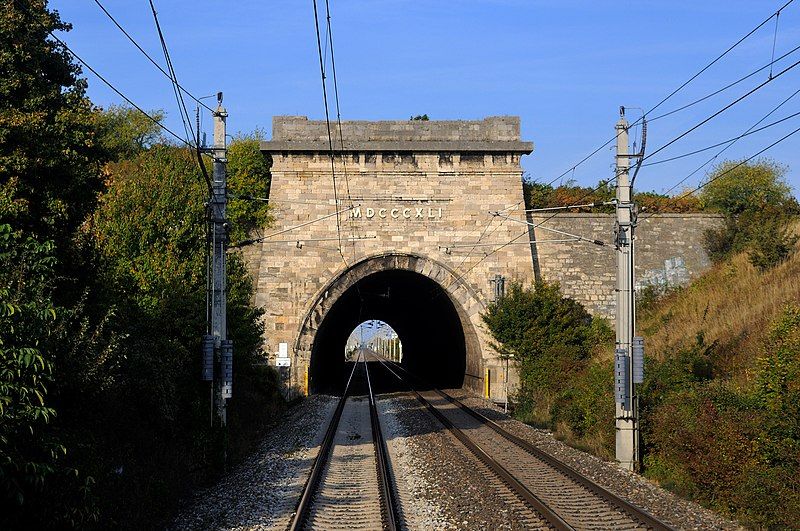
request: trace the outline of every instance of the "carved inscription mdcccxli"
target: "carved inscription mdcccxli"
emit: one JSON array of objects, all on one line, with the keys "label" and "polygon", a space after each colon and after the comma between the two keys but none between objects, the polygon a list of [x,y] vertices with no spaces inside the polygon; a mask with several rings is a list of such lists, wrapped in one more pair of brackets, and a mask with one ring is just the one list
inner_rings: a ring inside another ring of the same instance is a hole
[{"label": "carved inscription mdcccxli", "polygon": [[350,215],[354,219],[372,219],[377,218],[381,219],[410,220],[437,220],[442,218],[444,210],[440,207],[363,207],[359,206],[353,208]]}]

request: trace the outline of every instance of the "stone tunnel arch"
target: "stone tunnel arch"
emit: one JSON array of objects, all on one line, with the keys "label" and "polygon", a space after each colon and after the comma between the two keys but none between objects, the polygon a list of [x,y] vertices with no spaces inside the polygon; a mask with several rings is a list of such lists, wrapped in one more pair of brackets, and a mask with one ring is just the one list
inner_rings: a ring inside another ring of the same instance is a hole
[{"label": "stone tunnel arch", "polygon": [[404,344],[404,365],[434,385],[453,387],[463,386],[465,375],[481,375],[481,346],[475,327],[476,317],[484,306],[477,293],[450,268],[428,257],[409,253],[382,253],[363,258],[340,272],[321,289],[306,312],[294,346],[298,357],[309,361],[309,392],[334,392],[339,390],[344,362],[343,351],[348,336],[355,326],[367,319],[379,319],[389,324],[399,335]]}]

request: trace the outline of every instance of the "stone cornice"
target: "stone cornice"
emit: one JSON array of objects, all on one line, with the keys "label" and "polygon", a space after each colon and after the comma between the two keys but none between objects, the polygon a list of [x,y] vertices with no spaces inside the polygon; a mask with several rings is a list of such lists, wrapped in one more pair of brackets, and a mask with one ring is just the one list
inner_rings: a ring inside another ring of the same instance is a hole
[{"label": "stone cornice", "polygon": [[[533,149],[533,143],[521,141],[403,141],[363,141],[345,142],[344,152],[379,152],[446,153],[509,153],[530,154]],[[326,153],[330,151],[328,143],[323,141],[306,141],[272,140],[261,142],[260,147],[262,151],[270,153],[290,152],[315,153]],[[333,150],[340,151],[340,146],[336,145]]]}]

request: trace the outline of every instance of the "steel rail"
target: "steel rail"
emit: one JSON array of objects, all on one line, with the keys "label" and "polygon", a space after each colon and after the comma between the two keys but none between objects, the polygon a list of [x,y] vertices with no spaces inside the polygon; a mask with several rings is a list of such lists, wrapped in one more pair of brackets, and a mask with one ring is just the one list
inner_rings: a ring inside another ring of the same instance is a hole
[{"label": "steel rail", "polygon": [[[583,475],[576,470],[536,447],[529,442],[509,432],[492,420],[471,408],[459,400],[438,389],[434,389],[433,391],[497,433],[505,439],[526,451],[555,470],[582,486],[611,505],[619,509],[629,516],[655,531],[675,531],[672,527],[662,522],[644,510],[619,497]],[[391,363],[410,378],[414,378],[406,369],[392,362],[385,363]]]},{"label": "steel rail", "polygon": [[610,504],[616,507],[641,523],[656,531],[674,531],[674,529],[660,521],[642,509],[617,496],[583,475],[568,465],[560,461],[523,439],[509,432],[492,420],[469,407],[459,400],[440,390],[434,389],[436,393],[491,429],[510,442],[523,449],[558,472],[570,478]]},{"label": "steel rail", "polygon": [[314,495],[318,488],[325,465],[328,461],[340,420],[347,400],[349,396],[351,383],[358,365],[358,360],[354,365],[349,377],[344,391],[338,403],[331,420],[305,486],[293,519],[289,527],[290,531],[296,531],[303,529],[303,525],[308,517],[313,501]]},{"label": "steel rail", "polygon": [[535,494],[519,481],[504,467],[450,421],[417,391],[413,383],[399,375],[379,356],[374,357],[390,372],[402,382],[406,383],[417,400],[451,433],[472,453],[482,462],[498,477],[511,488],[513,492],[538,513],[555,529],[561,531],[575,531],[573,527],[564,520]]},{"label": "steel rail", "polygon": [[376,459],[377,470],[385,528],[390,531],[398,529],[401,519],[398,505],[392,486],[392,477],[390,461],[386,444],[381,428],[378,411],[371,383],[366,357],[364,359],[366,379],[368,388],[370,413]]}]

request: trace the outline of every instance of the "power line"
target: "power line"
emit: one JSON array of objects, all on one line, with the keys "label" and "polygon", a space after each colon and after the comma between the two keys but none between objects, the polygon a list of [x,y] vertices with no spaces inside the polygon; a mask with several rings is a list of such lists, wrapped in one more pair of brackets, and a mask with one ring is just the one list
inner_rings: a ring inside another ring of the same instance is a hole
[{"label": "power line", "polygon": [[[145,51],[142,47],[124,28],[98,0],[94,0],[97,5],[112,22],[139,51],[164,75],[172,81],[172,78],[168,72]],[[182,86],[178,84],[178,88],[200,105],[212,112],[215,111]]]},{"label": "power line", "polygon": [[[789,0],[775,12],[761,22],[715,58],[643,114],[641,118],[632,124],[634,125],[660,107],[702,74],[727,55],[771,20],[787,7],[795,0]],[[552,184],[574,170],[617,139],[619,132],[612,137],[575,164],[549,182],[548,185]],[[789,54],[787,54],[778,59],[779,60]]]},{"label": "power line", "polygon": [[[243,246],[261,242],[269,239],[275,236],[325,220],[335,216],[338,216],[342,213],[352,210],[354,207],[351,206],[337,211],[331,214],[329,214],[314,219],[273,233],[265,236],[241,241],[231,246],[232,248],[237,247],[243,247]],[[341,237],[336,238],[340,241]]]},{"label": "power line", "polygon": [[800,115],[800,111],[763,126],[756,129],[750,130],[735,137],[690,152],[660,160],[647,163],[642,165],[644,167],[652,166],[670,162],[704,152],[728,144],[732,144],[740,139],[760,132],[775,126],[799,115]]},{"label": "power line", "polygon": [[[194,132],[191,127],[191,120],[188,114],[177,77],[157,15],[153,0],[149,0],[149,3],[169,73],[168,75],[170,79],[186,134],[194,138]],[[212,183],[204,164],[199,143],[200,131],[199,117],[198,115],[197,134],[194,145],[194,154],[196,155],[197,163],[200,169],[208,189],[209,197],[213,197],[214,193]],[[191,142],[187,141],[187,145],[191,148]]]},{"label": "power line", "polygon": [[[721,93],[730,88],[769,68],[771,69],[773,65],[799,50],[800,50],[800,44],[778,58],[772,60],[763,66],[743,76],[719,89],[712,92],[687,104],[649,119],[650,122],[656,121],[674,114],[693,106]],[[770,71],[770,77],[773,75]]]},{"label": "power line", "polygon": [[[117,88],[69,47],[65,42],[52,33],[52,31],[48,30],[49,35],[54,39],[77,60],[86,68],[118,95],[123,98],[126,102],[163,130],[168,133],[180,142],[190,147],[193,147],[186,140],[163,124],[162,122],[150,115]],[[42,25],[46,30],[48,29]]]},{"label": "power line", "polygon": [[703,125],[745,99],[776,79],[782,75],[800,65],[800,61],[798,61],[785,68],[777,74],[769,78],[740,96],[711,115],[696,124],[657,149],[648,155],[642,158],[640,162],[648,159],[660,152]]},{"label": "power line", "polygon": [[[732,140],[731,143],[717,153],[712,157],[679,181],[664,193],[667,194],[683,183],[708,164],[719,157],[719,155],[729,148],[734,142],[743,137],[756,131],[765,129],[767,126],[754,131],[749,131],[767,118],[800,92],[800,89],[798,89],[769,112],[738,137]],[[764,151],[779,143],[793,134],[793,132],[758,153],[744,161],[746,162],[759,155]],[[668,204],[688,196],[706,185],[702,185],[687,194],[682,194],[672,199]],[[774,123],[779,123],[800,113],[796,113],[792,115]],[[656,213],[654,213],[643,219],[647,219]],[[730,169],[723,172],[728,173]],[[716,180],[719,176],[710,181]],[[736,167],[741,166],[739,163]]]},{"label": "power line", "polygon": [[695,193],[701,189],[741,166],[749,162],[775,146],[779,144],[794,135],[800,132],[800,127],[785,135],[773,143],[747,158],[741,161],[693,189],[673,198],[676,200],[686,197]]},{"label": "power line", "polygon": [[[719,151],[713,156],[680,180],[664,193],[668,194],[690,178],[707,165],[715,160],[741,138],[775,125],[784,121],[800,113],[796,113],[758,129],[753,129],[756,127],[798,94],[800,90],[800,88],[782,101],[740,135],[728,141],[716,145],[711,147],[715,147],[726,144],[724,148]],[[695,153],[691,153],[657,162],[665,162]],[[696,152],[704,151],[711,148],[705,148]]]},{"label": "power line", "polygon": [[194,132],[191,126],[191,122],[183,98],[182,92],[179,88],[175,71],[169,54],[167,45],[158,19],[157,12],[154,5],[153,0],[149,0],[149,3],[161,46],[170,76],[171,85],[175,96],[179,112],[184,129],[187,135],[187,139],[187,143],[192,144],[188,140],[190,138],[194,138]]},{"label": "power line", "polygon": [[[333,76],[336,116],[340,140],[340,156],[345,182],[346,194],[351,205],[353,204],[353,200],[350,191],[349,179],[347,169],[347,164],[345,154],[345,148],[343,138],[343,133],[341,120],[340,103],[338,88],[338,84],[335,61],[333,37],[329,4],[329,0],[325,0],[327,25],[326,32],[326,42],[329,43],[331,58],[331,68]],[[350,217],[349,222],[351,236],[355,234],[354,224],[354,220]],[[353,259],[355,259],[355,241],[353,241]]]},{"label": "power line", "polygon": [[336,204],[336,220],[337,236],[339,239],[339,253],[346,267],[350,267],[341,248],[341,229],[338,205],[339,205],[335,171],[335,163],[333,143],[331,131],[327,94],[325,68],[319,27],[317,1],[313,0],[313,4],[315,24],[316,36],[319,58],[326,122],[327,132],[329,147],[334,196]]}]

